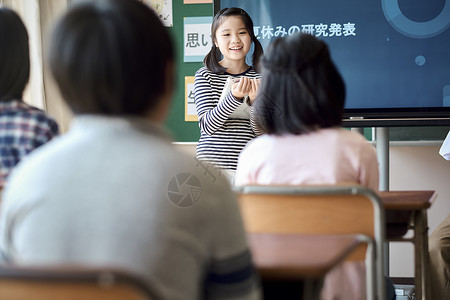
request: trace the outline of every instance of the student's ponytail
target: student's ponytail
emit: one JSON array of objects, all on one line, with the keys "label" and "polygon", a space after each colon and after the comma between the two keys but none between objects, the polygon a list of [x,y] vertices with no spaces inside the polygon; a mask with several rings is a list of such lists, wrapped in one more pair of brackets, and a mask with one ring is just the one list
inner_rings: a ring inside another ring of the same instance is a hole
[{"label": "student's ponytail", "polygon": [[256,71],[256,72],[260,73],[261,69],[260,68],[260,59],[262,55],[263,57],[263,49],[261,44],[256,37],[257,36],[253,36],[254,38],[252,39],[254,44],[254,51],[252,57],[252,63],[253,67]]},{"label": "student's ponytail", "polygon": [[222,73],[226,72],[226,69],[219,64],[219,60],[221,59],[221,53],[218,47],[213,43],[213,45],[208,53],[205,57],[203,61],[204,65],[212,72],[215,73]]}]

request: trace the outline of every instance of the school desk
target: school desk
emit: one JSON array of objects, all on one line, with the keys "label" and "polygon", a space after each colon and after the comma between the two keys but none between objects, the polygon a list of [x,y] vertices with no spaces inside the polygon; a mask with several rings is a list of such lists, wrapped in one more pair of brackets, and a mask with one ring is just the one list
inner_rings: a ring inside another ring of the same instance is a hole
[{"label": "school desk", "polygon": [[248,233],[248,239],[250,248],[255,266],[260,275],[263,280],[296,281],[303,282],[304,294],[304,299],[319,299],[319,297],[325,275],[330,270],[345,259],[359,244],[365,242],[356,235],[335,235],[331,236],[319,235],[279,234],[253,233]]},{"label": "school desk", "polygon": [[[438,194],[434,191],[428,191],[380,191],[379,195],[384,205],[386,212],[386,240],[400,242],[412,242],[414,246],[414,259],[416,299],[429,300],[430,284],[429,272],[430,264],[428,242],[428,228],[427,211],[431,206]],[[413,237],[409,238],[404,236],[410,228],[413,233]]]},{"label": "school desk", "polygon": [[[386,213],[386,241],[408,242],[412,242],[414,247],[415,282],[416,292],[416,299],[420,299],[425,300],[430,299],[429,294],[430,284],[428,276],[430,267],[428,249],[428,228],[427,211],[431,206],[438,194],[434,191],[381,191],[379,195],[383,203]],[[404,236],[411,229],[414,235],[409,238]],[[265,241],[267,244],[270,240]]]}]

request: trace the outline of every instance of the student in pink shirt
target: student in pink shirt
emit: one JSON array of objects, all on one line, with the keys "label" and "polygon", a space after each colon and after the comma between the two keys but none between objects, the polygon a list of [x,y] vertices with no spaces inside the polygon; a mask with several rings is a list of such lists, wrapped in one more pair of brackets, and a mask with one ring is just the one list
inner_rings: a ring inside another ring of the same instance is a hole
[{"label": "student in pink shirt", "polygon": [[[281,38],[272,42],[261,62],[262,70],[262,80],[258,95],[253,105],[256,123],[266,134],[252,140],[240,154],[234,185],[256,184],[332,184],[342,182],[353,182],[377,191],[379,181],[378,164],[375,150],[361,134],[340,128],[344,109],[345,97],[345,83],[331,59],[327,45],[321,40],[311,35],[299,34],[285,38]],[[365,268],[362,262],[348,262],[331,272],[326,278],[321,299],[366,299],[365,276]],[[392,283],[388,284],[389,290],[387,299],[395,299]]]}]

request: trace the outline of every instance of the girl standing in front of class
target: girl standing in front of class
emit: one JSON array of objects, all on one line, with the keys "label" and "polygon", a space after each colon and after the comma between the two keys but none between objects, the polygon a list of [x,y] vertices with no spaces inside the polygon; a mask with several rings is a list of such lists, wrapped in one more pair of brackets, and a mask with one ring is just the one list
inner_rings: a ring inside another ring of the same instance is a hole
[{"label": "girl standing in front of class", "polygon": [[[249,15],[243,9],[233,7],[223,9],[216,14],[213,20],[211,28],[212,48],[205,58],[203,67],[196,72],[194,85],[195,101],[201,135],[200,139],[197,145],[197,159],[209,162],[227,172],[232,178],[236,169],[239,154],[249,141],[259,134],[257,128],[253,124],[253,116],[251,105],[256,96],[259,84],[258,62],[263,52],[262,46],[254,34],[253,23]],[[253,42],[254,48],[251,67],[246,62],[246,57]]]}]

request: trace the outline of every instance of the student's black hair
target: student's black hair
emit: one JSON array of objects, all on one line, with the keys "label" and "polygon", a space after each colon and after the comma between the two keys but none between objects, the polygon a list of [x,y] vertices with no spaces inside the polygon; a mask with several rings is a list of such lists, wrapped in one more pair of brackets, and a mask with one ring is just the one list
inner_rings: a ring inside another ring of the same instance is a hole
[{"label": "student's black hair", "polygon": [[345,84],[339,72],[332,61],[328,48],[325,42],[311,35],[299,33],[289,37],[276,39],[269,46],[265,56],[261,59],[262,71],[262,82],[254,106],[255,121],[267,134],[304,134],[322,128],[334,127],[341,125],[345,101]]},{"label": "student's black hair", "polygon": [[30,71],[30,62],[29,53],[28,34],[25,26],[20,17],[12,10],[2,6],[0,9],[0,101],[4,102],[16,99],[21,99],[25,88],[29,79]]},{"label": "student's black hair", "polygon": [[254,51],[252,57],[252,65],[255,70],[259,73],[259,60],[263,53],[263,49],[260,43],[254,33],[253,24],[252,20],[245,10],[240,8],[232,7],[230,8],[225,8],[219,11],[214,17],[211,27],[211,31],[212,47],[208,54],[204,57],[204,65],[210,70],[215,73],[222,73],[226,72],[226,68],[222,67],[219,63],[221,59],[221,53],[219,49],[215,44],[216,40],[216,31],[224,21],[226,17],[237,16],[241,18],[249,34],[254,45]]},{"label": "student's black hair", "polygon": [[64,98],[75,114],[95,113],[110,115],[143,115],[155,106],[167,88],[167,78],[168,66],[174,61],[174,53],[171,38],[154,11],[139,0],[97,0],[75,4],[55,25],[49,52],[49,60],[50,68]]}]

